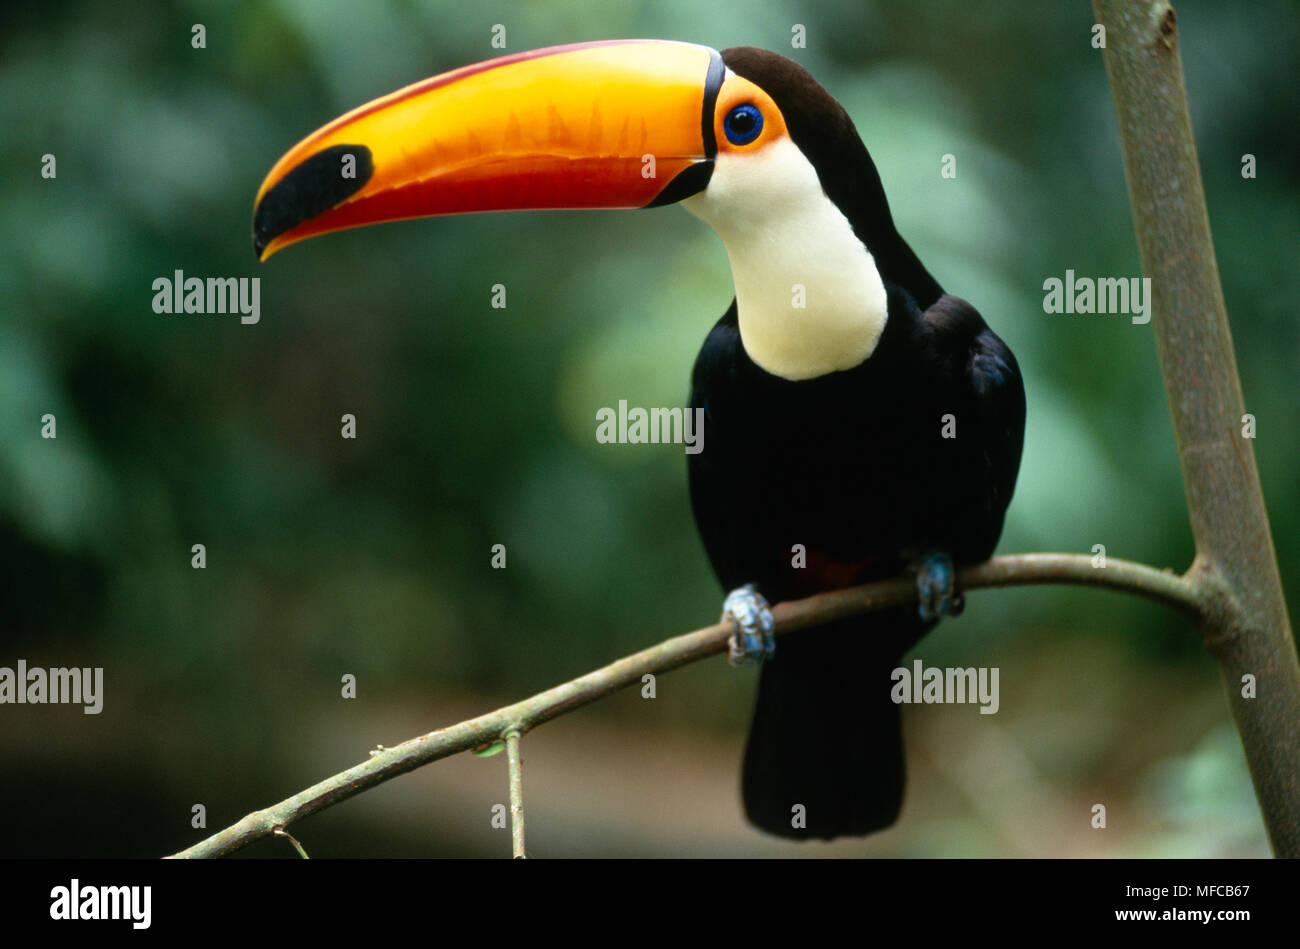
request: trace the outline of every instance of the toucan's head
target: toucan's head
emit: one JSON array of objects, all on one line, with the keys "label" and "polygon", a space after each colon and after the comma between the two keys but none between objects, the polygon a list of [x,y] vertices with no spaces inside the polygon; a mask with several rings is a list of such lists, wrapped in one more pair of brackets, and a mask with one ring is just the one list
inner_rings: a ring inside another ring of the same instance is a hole
[{"label": "toucan's head", "polygon": [[792,284],[818,289],[825,306],[884,306],[881,278],[898,283],[926,306],[940,291],[896,234],[875,168],[846,112],[801,66],[782,56],[754,48],[714,49],[685,43],[648,39],[575,44],[510,55],[431,78],[354,109],[301,141],[276,163],[257,192],[253,247],[261,259],[307,237],[372,223],[423,216],[501,210],[653,207],[680,201],[715,228],[729,248],[746,346],[761,364],[796,379],[847,366],[874,347],[885,317],[860,340],[848,339],[831,314],[831,336],[810,339],[762,313],[777,291],[786,300]]}]

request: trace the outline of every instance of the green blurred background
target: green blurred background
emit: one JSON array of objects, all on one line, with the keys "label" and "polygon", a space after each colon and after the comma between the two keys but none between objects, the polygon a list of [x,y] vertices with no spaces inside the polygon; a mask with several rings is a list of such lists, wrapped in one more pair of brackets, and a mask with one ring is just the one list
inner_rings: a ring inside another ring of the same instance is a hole
[{"label": "green blurred background", "polygon": [[[266,171],[291,144],[341,112],[417,79],[492,56],[492,25],[506,26],[507,52],[590,39],[645,36],[771,48],[800,60],[849,110],[878,165],[901,231],[946,288],[971,300],[1015,351],[1026,376],[1029,418],[1023,467],[1000,551],[1091,550],[1183,570],[1194,553],[1151,332],[1122,318],[1046,316],[1041,305],[1045,277],[1140,273],[1112,108],[1088,3],[848,2],[284,2],[8,5],[0,15],[0,559],[0,665],[105,666],[105,711],[93,717],[74,707],[0,707],[0,855],[155,855],[172,851],[400,740],[510,702],[718,616],[721,597],[691,523],[681,446],[597,445],[594,411],[608,405],[681,406],[694,353],[732,295],[727,257],[711,230],[681,210],[507,214],[402,223],[332,235],[256,264],[250,248],[251,201]],[[991,718],[966,705],[905,710],[911,788],[900,824],[870,839],[794,846],[758,835],[741,818],[737,776],[756,675],[712,660],[660,678],[654,701],[629,691],[550,724],[525,739],[529,850],[538,855],[1265,855],[1269,851],[1216,669],[1185,621],[1133,598],[1066,587],[976,592],[963,618],[946,622],[914,652],[928,664],[1001,667],[1001,711]],[[1218,257],[1288,600],[1300,597],[1295,307],[1300,168],[1294,55],[1300,31],[1294,3],[1177,3],[1187,81]],[[297,826],[311,855],[507,855],[508,832],[490,827],[491,806],[506,800],[505,759],[461,756],[400,779]],[[151,281],[180,269],[188,276],[261,276],[261,321],[153,314]],[[293,857],[287,844],[265,841],[245,854]],[[341,414],[356,414],[359,438],[340,439]],[[1092,804],[1108,806],[1108,829],[1089,828]],[[506,544],[508,569],[490,569],[490,547]],[[207,832],[190,828],[191,806],[207,806]],[[39,437],[45,412],[57,415],[58,440]],[[358,698],[339,698],[342,675],[358,676]],[[193,543],[207,545],[207,569],[190,569]],[[944,153],[956,155],[957,179],[939,177]],[[490,307],[495,283],[508,287],[508,309]],[[43,154],[57,156],[57,179],[40,177]],[[1244,153],[1257,156],[1258,178],[1241,178]],[[191,48],[192,24],[206,26],[206,49]],[[806,26],[807,48],[791,49],[793,25]]]}]

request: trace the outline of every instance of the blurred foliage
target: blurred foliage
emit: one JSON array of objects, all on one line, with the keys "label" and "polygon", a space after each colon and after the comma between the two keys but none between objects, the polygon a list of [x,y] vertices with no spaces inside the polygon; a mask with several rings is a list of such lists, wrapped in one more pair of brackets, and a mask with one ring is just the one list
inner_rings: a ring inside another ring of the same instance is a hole
[{"label": "blurred foliage", "polygon": [[[682,211],[504,214],[395,224],[332,235],[256,264],[250,249],[251,199],[269,166],[303,135],[349,108],[414,80],[489,56],[492,24],[506,24],[510,51],[605,37],[646,36],[777,49],[801,61],[850,111],[881,172],[900,229],[943,285],[972,301],[1016,352],[1027,379],[1029,418],[1024,464],[1000,550],[1091,550],[1183,570],[1194,553],[1151,332],[1122,318],[1045,316],[1041,302],[1045,277],[1139,273],[1113,111],[1086,4],[718,2],[338,3],[291,0],[188,2],[6,7],[0,15],[0,234],[0,468],[1,664],[105,665],[109,692],[103,717],[56,709],[24,718],[56,752],[42,756],[14,737],[0,747],[0,765],[11,778],[0,815],[40,806],[95,815],[111,801],[160,797],[171,829],[96,828],[107,852],[151,852],[191,840],[186,803],[230,791],[230,809],[259,807],[295,788],[278,753],[353,672],[363,701],[450,691],[518,698],[716,616],[721,596],[693,530],[680,447],[597,445],[592,434],[599,406],[683,404],[692,356],[732,295],[726,255],[711,231]],[[1058,587],[982,594],[918,648],[929,664],[1002,664],[1003,720],[1039,773],[1138,799],[1149,821],[1196,814],[1148,845],[1113,844],[1119,853],[1264,852],[1263,836],[1212,664],[1183,620],[1132,598]],[[1300,33],[1292,3],[1178,2],[1183,59],[1224,288],[1288,599],[1300,597],[1296,278],[1300,200],[1293,51]],[[754,681],[716,665],[679,674],[669,699],[604,704],[587,714],[688,735],[723,733],[738,749]],[[261,276],[261,321],[153,314],[151,281],[179,269],[189,276]],[[901,853],[1000,853],[1004,844],[971,815],[922,823]],[[1133,734],[1166,715],[1182,719],[1139,766],[1115,767]],[[65,836],[5,837],[18,852],[85,852],[87,831],[74,820]],[[347,743],[307,778],[359,759],[363,748]],[[77,770],[88,739],[102,787]],[[341,414],[357,415],[359,438],[339,439]],[[58,440],[38,437],[43,413],[58,416]],[[191,544],[207,545],[207,570],[190,569]],[[494,543],[507,545],[508,570],[489,569]],[[938,176],[942,154],[957,155],[957,179]],[[807,26],[807,49],[789,48],[794,23]],[[495,283],[508,287],[508,309],[489,307]],[[1241,178],[1242,154],[1257,155],[1258,178]],[[191,24],[206,25],[206,49],[191,48]],[[57,179],[40,177],[43,154],[57,156]]]}]

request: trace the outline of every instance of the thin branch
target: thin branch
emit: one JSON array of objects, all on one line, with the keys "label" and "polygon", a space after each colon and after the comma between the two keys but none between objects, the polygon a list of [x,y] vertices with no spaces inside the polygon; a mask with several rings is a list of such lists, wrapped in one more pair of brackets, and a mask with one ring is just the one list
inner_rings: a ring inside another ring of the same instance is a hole
[{"label": "thin branch", "polygon": [[276,826],[271,829],[274,836],[288,840],[298,853],[302,859],[309,859],[308,855],[299,841],[282,826]]},{"label": "thin branch", "polygon": [[1246,411],[1216,261],[1183,80],[1175,12],[1165,0],[1093,0],[1097,18],[1105,27],[1105,62],[1115,106],[1143,271],[1151,280],[1152,326],[1170,411],[1197,553],[1191,576],[1207,598],[1202,637],[1219,664],[1272,847],[1278,856],[1300,857],[1300,671],[1251,439],[1242,430]]},{"label": "thin branch", "polygon": [[[378,748],[366,761],[326,779],[273,806],[251,813],[235,824],[172,856],[179,858],[204,858],[229,854],[273,832],[424,764],[486,744],[516,736],[513,755],[518,755],[518,737],[530,729],[641,680],[646,673],[662,673],[725,651],[733,626],[720,623],[670,639],[512,705],[387,748]],[[1165,604],[1194,619],[1203,619],[1207,605],[1189,578],[1124,560],[1106,559],[1104,567],[1096,567],[1091,556],[1059,554],[1028,554],[1001,557],[959,570],[957,579],[963,590],[1024,585],[1063,584],[1094,586],[1132,593]],[[915,583],[912,577],[901,577],[778,604],[773,609],[776,636],[891,606],[917,602]],[[521,805],[516,826],[516,856],[522,852],[523,814]],[[511,766],[512,815],[518,769]]]},{"label": "thin branch", "polygon": [[522,761],[520,747],[520,731],[511,729],[506,735],[512,836],[512,852],[515,859],[525,858],[524,817],[522,786]]}]

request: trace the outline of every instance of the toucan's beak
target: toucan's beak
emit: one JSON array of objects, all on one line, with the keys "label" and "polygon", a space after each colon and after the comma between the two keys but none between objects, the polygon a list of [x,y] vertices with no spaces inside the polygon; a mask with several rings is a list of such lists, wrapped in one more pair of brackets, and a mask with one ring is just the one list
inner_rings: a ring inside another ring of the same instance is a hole
[{"label": "toucan's beak", "polygon": [[261,260],[295,242],[327,232],[384,221],[432,215],[499,210],[603,208],[639,208],[683,199],[707,186],[716,152],[712,111],[724,71],[719,53],[707,47],[668,41],[632,40],[555,47],[500,58],[427,79],[353,110],[304,139],[275,164],[256,195],[253,247]]}]

